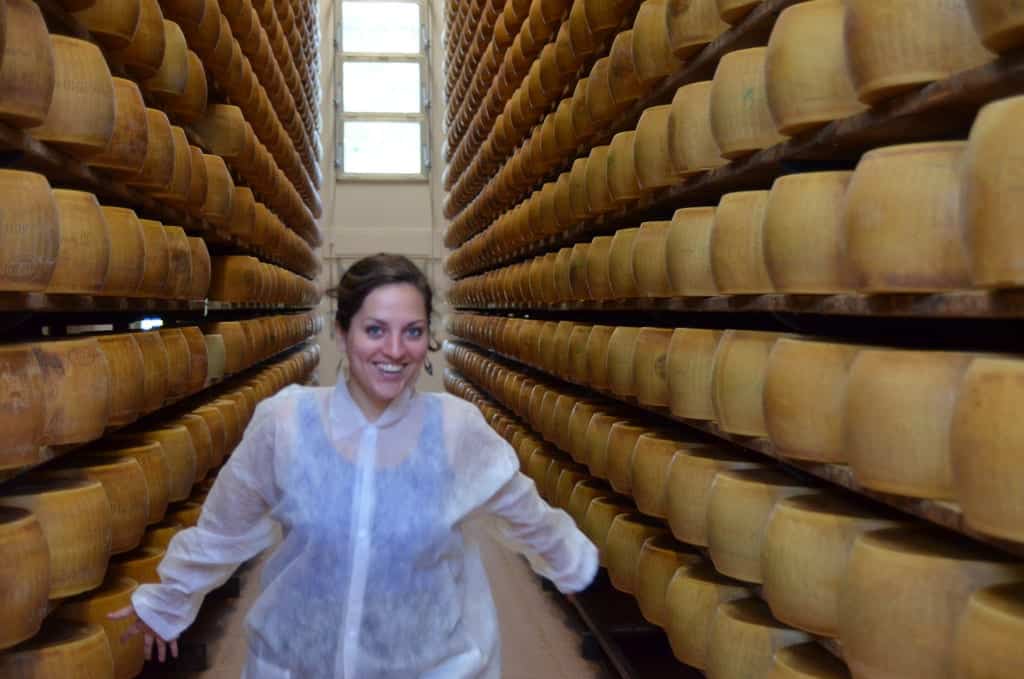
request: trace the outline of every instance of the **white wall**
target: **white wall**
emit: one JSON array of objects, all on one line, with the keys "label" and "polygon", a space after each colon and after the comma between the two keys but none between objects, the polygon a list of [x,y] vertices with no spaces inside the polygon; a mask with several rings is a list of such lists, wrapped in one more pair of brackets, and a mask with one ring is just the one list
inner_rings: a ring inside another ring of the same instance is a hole
[{"label": "white wall", "polygon": [[[447,223],[441,212],[444,194],[441,184],[442,160],[443,83],[441,34],[443,27],[443,0],[427,0],[432,37],[429,75],[431,84],[430,141],[432,168],[428,182],[337,182],[335,166],[334,75],[334,0],[321,0],[320,15],[322,60],[323,170],[324,180],[322,191],[324,214],[321,222],[325,237],[322,252],[325,266],[320,281],[323,287],[336,282],[342,267],[364,255],[385,251],[407,255],[425,270],[435,289],[434,334],[443,340],[444,294],[448,284],[440,265],[446,252],[441,244]],[[320,373],[321,385],[334,384],[340,357],[334,337],[332,301],[325,298],[321,305],[328,329],[319,337],[322,351]],[[424,390],[441,390],[444,362],[439,353],[432,356],[434,377],[423,376],[418,386]]]}]

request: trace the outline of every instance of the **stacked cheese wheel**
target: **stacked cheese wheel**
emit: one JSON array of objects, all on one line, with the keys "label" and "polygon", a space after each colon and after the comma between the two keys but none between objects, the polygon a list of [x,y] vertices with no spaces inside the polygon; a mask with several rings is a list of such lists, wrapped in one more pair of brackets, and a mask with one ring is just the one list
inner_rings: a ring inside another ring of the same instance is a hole
[{"label": "stacked cheese wheel", "polygon": [[[613,585],[636,596],[644,617],[665,628],[677,658],[714,676],[826,676],[939,676],[953,666],[960,676],[1013,676],[1021,662],[1005,643],[1021,621],[1016,599],[1024,566],[998,553],[795,477],[767,459],[759,460],[701,435],[687,438],[600,396],[581,400],[575,389],[535,378],[462,345],[448,345],[448,357],[456,371],[445,376],[448,390],[478,403],[493,427],[515,447],[524,468],[549,502],[569,511],[599,548]],[[813,641],[814,637],[838,638],[850,670]]]}]

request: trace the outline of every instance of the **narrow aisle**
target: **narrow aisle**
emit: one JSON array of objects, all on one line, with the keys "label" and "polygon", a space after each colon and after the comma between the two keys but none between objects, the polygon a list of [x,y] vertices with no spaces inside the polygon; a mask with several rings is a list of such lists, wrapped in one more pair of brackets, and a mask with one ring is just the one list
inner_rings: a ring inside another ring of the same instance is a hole
[{"label": "narrow aisle", "polygon": [[[482,552],[498,610],[502,636],[503,679],[612,679],[598,664],[583,659],[580,652],[582,622],[578,621],[568,606],[559,601],[557,594],[546,592],[523,559],[499,546],[490,539],[483,539]],[[259,592],[260,561],[244,572],[242,594],[239,599],[217,602],[225,607],[213,620],[201,620],[209,635],[211,668],[204,672],[188,675],[186,679],[235,679],[241,675],[246,656],[244,618]]]}]

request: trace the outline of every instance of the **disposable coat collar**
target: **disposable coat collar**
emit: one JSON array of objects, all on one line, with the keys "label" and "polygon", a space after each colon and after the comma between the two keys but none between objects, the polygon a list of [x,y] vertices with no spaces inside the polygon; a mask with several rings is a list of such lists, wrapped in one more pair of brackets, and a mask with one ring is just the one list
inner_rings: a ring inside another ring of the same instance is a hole
[{"label": "disposable coat collar", "polygon": [[368,421],[361,409],[353,399],[347,386],[347,380],[339,379],[331,395],[329,409],[331,434],[337,440],[343,440],[369,426],[381,429],[389,427],[402,420],[409,411],[416,393],[413,386],[407,387],[399,396],[395,398],[374,422]]}]

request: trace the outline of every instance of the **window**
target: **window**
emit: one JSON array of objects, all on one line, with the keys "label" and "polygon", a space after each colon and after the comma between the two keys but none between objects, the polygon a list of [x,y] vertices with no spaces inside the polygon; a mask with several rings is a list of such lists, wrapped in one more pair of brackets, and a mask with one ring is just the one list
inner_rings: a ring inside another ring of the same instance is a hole
[{"label": "window", "polygon": [[341,0],[337,31],[336,104],[337,165],[341,179],[425,179],[429,165],[427,112],[429,105],[426,11],[422,0]]}]

